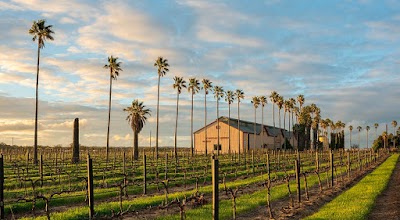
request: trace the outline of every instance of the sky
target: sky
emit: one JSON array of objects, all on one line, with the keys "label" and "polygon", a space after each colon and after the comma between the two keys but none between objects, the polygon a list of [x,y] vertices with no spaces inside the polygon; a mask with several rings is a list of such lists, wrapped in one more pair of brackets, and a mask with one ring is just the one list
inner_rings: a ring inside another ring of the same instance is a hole
[{"label": "sky", "polygon": [[[153,146],[155,141],[157,90],[157,70],[153,65],[159,55],[169,60],[170,70],[161,80],[160,95],[160,146],[173,146],[176,109],[176,91],[172,87],[174,76],[184,77],[186,81],[192,77],[210,79],[214,85],[222,86],[226,90],[242,89],[246,95],[240,107],[242,120],[254,121],[254,111],[250,101],[253,96],[268,95],[275,90],[286,99],[301,94],[305,95],[305,104],[315,103],[321,110],[321,116],[335,121],[340,120],[346,123],[346,138],[349,125],[364,127],[360,134],[362,147],[366,145],[365,126],[370,125],[370,147],[375,136],[374,123],[379,123],[378,134],[383,132],[387,123],[392,133],[391,120],[399,120],[400,70],[400,2],[393,0],[367,1],[295,1],[287,0],[249,1],[245,3],[239,0],[215,1],[193,1],[189,0],[163,1],[134,1],[22,0],[0,1],[0,122],[0,142],[26,146],[33,146],[34,127],[37,44],[28,33],[33,21],[45,18],[47,25],[53,25],[54,41],[46,41],[41,53],[39,88],[39,123],[38,144],[43,145],[57,145],[68,146],[72,141],[72,124],[75,117],[80,119],[80,144],[87,146],[106,146],[108,108],[109,71],[103,68],[109,55],[118,57],[123,70],[113,84],[110,141],[110,146],[132,146],[132,131],[126,119],[127,114],[123,110],[135,99],[142,101],[152,112],[139,137],[139,146],[149,146],[150,132]],[[190,121],[191,95],[186,89],[180,96],[179,114],[178,147],[190,147]],[[201,90],[194,98],[194,131],[204,126],[204,94]],[[211,94],[207,96],[208,122],[216,119],[216,102]],[[270,101],[264,109],[264,122],[272,125],[272,105]],[[220,115],[228,116],[228,103],[220,101]],[[236,103],[231,109],[232,117],[237,118]],[[358,141],[358,132],[353,131],[353,143]],[[256,121],[261,122],[261,108]]]}]

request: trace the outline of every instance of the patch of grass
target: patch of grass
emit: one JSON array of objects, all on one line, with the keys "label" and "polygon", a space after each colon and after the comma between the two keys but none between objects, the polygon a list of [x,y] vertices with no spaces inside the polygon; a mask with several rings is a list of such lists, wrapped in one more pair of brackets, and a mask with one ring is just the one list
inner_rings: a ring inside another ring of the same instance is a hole
[{"label": "patch of grass", "polygon": [[323,206],[320,210],[307,218],[308,220],[315,219],[365,219],[371,211],[375,200],[380,193],[385,189],[390,179],[390,177],[394,169],[399,156],[399,154],[395,154],[390,157],[376,169],[365,177],[357,184],[350,189],[343,193],[327,204]]}]

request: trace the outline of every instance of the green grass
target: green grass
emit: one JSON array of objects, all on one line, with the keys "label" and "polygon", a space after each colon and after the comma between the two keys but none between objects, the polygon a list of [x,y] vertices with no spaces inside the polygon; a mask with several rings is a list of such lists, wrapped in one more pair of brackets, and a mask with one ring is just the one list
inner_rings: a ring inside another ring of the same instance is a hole
[{"label": "green grass", "polygon": [[327,204],[322,207],[319,211],[308,217],[306,219],[310,220],[313,219],[366,219],[366,218],[373,208],[374,202],[377,197],[386,187],[390,179],[390,178],[400,154],[393,155],[375,170],[364,178],[357,184],[350,189],[343,193]]}]

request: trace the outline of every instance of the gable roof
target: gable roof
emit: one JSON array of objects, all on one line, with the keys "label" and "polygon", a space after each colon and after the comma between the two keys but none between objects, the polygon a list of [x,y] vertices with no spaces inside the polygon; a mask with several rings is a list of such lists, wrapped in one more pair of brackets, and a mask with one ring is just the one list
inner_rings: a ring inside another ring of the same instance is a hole
[{"label": "gable roof", "polygon": [[[254,134],[254,122],[251,122],[243,120],[239,120],[240,130],[241,131],[245,133]],[[264,128],[268,135],[274,137],[280,136],[280,132],[283,136],[284,134],[283,129],[279,129],[279,128],[267,125],[264,124]],[[219,117],[219,121],[238,129],[238,120],[234,118],[230,118],[223,116]],[[256,134],[260,134],[262,126],[261,124],[257,123],[256,124]],[[211,124],[216,123],[217,120],[212,121],[214,122],[209,123],[206,127],[210,126]],[[195,131],[194,133],[196,133],[204,129],[204,127]],[[286,131],[286,135],[289,135],[289,131],[285,130]],[[294,132],[290,132],[291,134]]]}]

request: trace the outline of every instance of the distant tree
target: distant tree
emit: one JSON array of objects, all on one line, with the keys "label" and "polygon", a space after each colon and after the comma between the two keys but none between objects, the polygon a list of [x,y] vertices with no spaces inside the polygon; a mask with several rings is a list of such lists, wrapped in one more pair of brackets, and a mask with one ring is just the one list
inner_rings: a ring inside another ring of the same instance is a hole
[{"label": "distant tree", "polygon": [[143,102],[139,102],[136,98],[130,106],[124,109],[128,114],[126,120],[128,120],[133,131],[134,160],[138,160],[139,153],[138,146],[138,135],[141,131],[144,126],[147,119],[147,116],[151,116],[150,115],[151,110],[147,109],[145,105],[143,105]]},{"label": "distant tree", "polygon": [[366,137],[367,145],[367,149],[369,146],[369,140],[368,135],[370,128],[370,126],[366,126]]},{"label": "distant tree", "polygon": [[[275,104],[277,104],[277,99],[279,95],[276,91],[272,91],[269,97],[271,101],[273,106],[272,110],[273,116],[273,123],[274,129],[276,128],[275,119]],[[276,141],[275,142],[276,137],[274,135],[274,147],[272,148],[276,149],[275,143]]]},{"label": "distant tree", "polygon": [[225,92],[225,100],[228,104],[228,128],[229,126],[228,133],[228,149],[229,155],[231,152],[231,128],[230,123],[231,119],[231,113],[230,108],[231,110],[231,104],[233,103],[235,96],[234,97],[234,92],[230,90],[229,90]]},{"label": "distant tree", "polygon": [[184,77],[179,77],[175,76],[174,79],[174,81],[173,88],[177,90],[177,94],[176,113],[176,121],[175,125],[174,142],[174,153],[176,162],[176,164],[178,159],[177,150],[177,135],[178,121],[179,103],[179,95],[181,94],[182,88],[186,88],[186,81],[182,78]]},{"label": "distant tree", "polygon": [[47,40],[54,40],[53,36],[54,32],[52,29],[53,25],[47,25],[46,27],[45,20],[41,19],[43,20],[34,21],[30,29],[29,30],[29,34],[33,35],[32,41],[33,40],[34,41],[38,40],[37,59],[37,66],[36,83],[36,87],[35,118],[35,122],[34,143],[34,164],[38,164],[37,151],[38,147],[37,143],[38,123],[38,96],[39,74],[40,52],[41,48],[42,50],[45,46],[45,43],[43,43]]},{"label": "distant tree", "polygon": [[254,140],[253,147],[255,150],[256,146],[256,134],[257,136],[256,131],[256,110],[258,107],[260,103],[260,101],[259,97],[255,96],[252,99],[251,103],[253,104],[254,108]]},{"label": "distant tree", "polygon": [[[222,87],[220,86],[214,86],[213,90],[214,92],[214,96],[216,100],[217,112],[217,135],[218,141],[217,139],[218,148],[220,145],[220,132],[219,115],[219,101],[224,95],[224,91]],[[217,149],[217,154],[219,154],[219,149]]]},{"label": "distant tree", "polygon": [[244,99],[244,93],[241,89],[237,89],[235,92],[235,98],[237,101],[237,109],[238,117],[237,121],[238,125],[238,149],[239,161],[240,159],[240,142],[241,144],[240,137],[240,100]]},{"label": "distant tree", "polygon": [[[397,122],[398,121],[394,120],[392,121],[392,125],[394,129],[393,135],[397,134],[396,133]],[[396,142],[394,138],[393,139],[393,148],[395,148],[395,144]]]},{"label": "distant tree", "polygon": [[278,96],[277,101],[277,105],[279,110],[278,114],[279,112],[279,128],[283,128],[281,126],[281,116],[280,112],[281,114],[281,109],[283,108],[284,104],[284,100],[283,96]]},{"label": "distant tree", "polygon": [[158,77],[158,84],[157,103],[157,109],[156,128],[156,144],[155,148],[156,154],[156,159],[158,160],[158,143],[159,135],[159,105],[160,87],[160,78],[166,75],[166,74],[169,70],[169,67],[168,60],[163,58],[164,57],[158,57],[154,64],[155,67],[157,67]]},{"label": "distant tree", "polygon": [[262,109],[261,113],[262,119],[261,126],[262,124],[261,129],[262,146],[264,147],[264,135],[265,131],[264,126],[264,108],[267,103],[267,97],[265,96],[260,96],[259,99],[261,106],[261,111]]},{"label": "distant tree", "polygon": [[193,138],[193,117],[194,99],[194,95],[199,92],[200,88],[200,83],[198,79],[194,78],[190,78],[189,81],[188,90],[191,95],[191,153],[192,157],[194,155]]},{"label": "distant tree", "polygon": [[374,124],[375,130],[375,139],[377,139],[377,129],[379,126],[379,124],[377,123]]},{"label": "distant tree", "polygon": [[302,109],[302,107],[304,103],[305,99],[304,100],[304,95],[300,94],[299,96],[298,94],[297,101],[299,104],[300,112]]},{"label": "distant tree", "polygon": [[122,71],[121,66],[120,68],[121,62],[116,61],[118,60],[118,57],[113,57],[112,54],[109,58],[108,56],[108,64],[104,65],[104,68],[109,69],[110,69],[110,76],[109,83],[110,81],[109,94],[109,102],[108,121],[107,134],[106,153],[106,160],[108,164],[109,154],[109,137],[110,127],[111,109],[111,105],[112,85],[112,79],[117,80],[118,75],[119,77],[119,72]]},{"label": "distant tree", "polygon": [[349,131],[350,139],[350,148],[352,146],[351,142],[352,138],[352,133],[353,127],[351,124],[349,127],[350,133]]},{"label": "distant tree", "polygon": [[209,90],[213,88],[212,86],[212,82],[211,81],[207,79],[203,79],[202,82],[203,86],[202,88],[204,91],[204,112],[205,110],[204,119],[205,137],[205,155],[207,155],[207,97]]},{"label": "distant tree", "polygon": [[358,137],[359,135],[359,141],[358,145],[360,146],[360,139],[361,141],[360,137],[360,133],[362,129],[362,127],[360,126],[358,126],[357,129],[359,132]]}]

